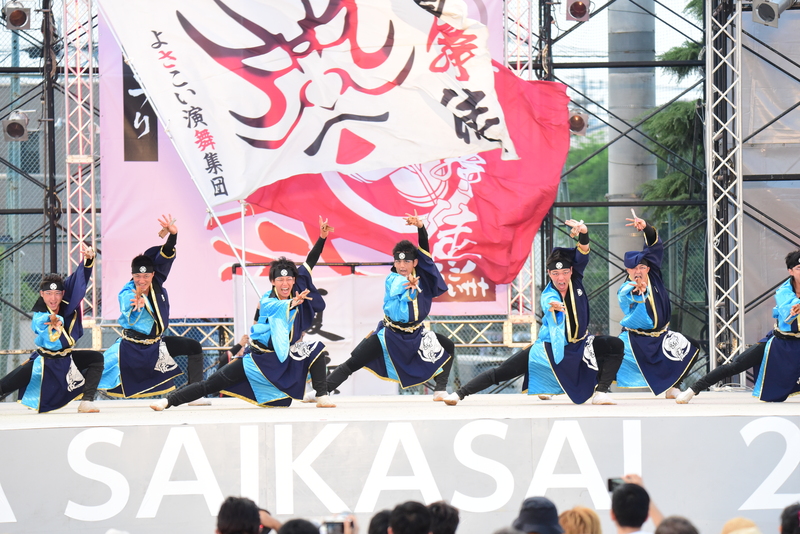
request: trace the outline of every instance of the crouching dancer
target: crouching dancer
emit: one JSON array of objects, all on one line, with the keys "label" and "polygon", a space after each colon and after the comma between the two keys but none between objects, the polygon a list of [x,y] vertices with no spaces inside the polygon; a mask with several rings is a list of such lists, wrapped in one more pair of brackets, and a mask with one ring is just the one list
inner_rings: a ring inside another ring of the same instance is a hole
[{"label": "crouching dancer", "polygon": [[447,287],[429,251],[428,237],[422,221],[416,214],[405,217],[405,222],[418,228],[419,247],[415,247],[410,241],[404,240],[396,244],[393,250],[394,264],[391,272],[386,278],[383,310],[385,317],[378,325],[352,352],[350,358],[335,369],[328,378],[327,385],[329,391],[333,391],[355,371],[365,367],[381,378],[399,383],[402,388],[416,386],[434,378],[435,384],[433,401],[443,401],[447,394],[446,387],[454,355],[454,343],[447,338],[424,328],[423,323],[429,313],[433,299],[447,291]]},{"label": "crouching dancer", "polygon": [[572,228],[571,235],[580,237],[576,248],[554,248],[547,260],[546,267],[551,280],[543,291],[540,300],[543,313],[542,327],[535,343],[510,357],[498,367],[482,373],[445,399],[447,405],[453,406],[469,395],[524,374],[523,390],[549,400],[550,395],[566,393],[574,404],[581,404],[592,398],[592,404],[616,404],[608,392],[622,361],[624,348],[622,341],[613,336],[593,336],[588,333],[589,315],[589,301],[582,283],[583,273],[589,261],[589,246],[588,229],[582,221],[568,220],[564,223]]},{"label": "crouching dancer", "polygon": [[32,328],[36,336],[35,342],[37,347],[29,359],[0,380],[0,399],[19,389],[19,403],[40,412],[47,412],[61,408],[71,401],[81,396],[78,413],[95,413],[100,411],[93,402],[103,369],[103,355],[97,351],[73,349],[74,345],[83,333],[81,306],[92,272],[95,254],[91,248],[81,245],[83,266],[65,279],[55,273],[44,276],[40,286],[40,296],[33,306]]},{"label": "crouching dancer", "polygon": [[273,288],[261,298],[257,321],[250,330],[250,349],[241,357],[234,358],[206,380],[169,393],[166,398],[157,400],[150,405],[153,410],[159,411],[193,401],[210,394],[221,392],[261,406],[289,406],[294,399],[302,400],[307,377],[310,371],[312,384],[316,392],[316,406],[322,408],[335,407],[327,393],[325,376],[324,343],[303,341],[303,333],[312,326],[314,315],[325,309],[325,303],[312,280],[311,271],[318,261],[328,235],[333,229],[320,217],[320,236],[302,266],[298,269],[293,262],[281,257],[271,263],[269,275]]},{"label": "crouching dancer", "polygon": [[717,367],[675,398],[678,404],[687,404],[696,395],[718,382],[752,368],[758,368],[758,375],[752,395],[765,402],[783,402],[789,397],[800,393],[800,320],[800,250],[795,250],[784,257],[789,276],[777,289],[775,295],[776,305],[773,309],[773,316],[776,322],[774,328],[763,339],[734,358],[730,363]]},{"label": "crouching dancer", "polygon": [[99,388],[114,397],[137,398],[160,395],[175,388],[173,379],[183,374],[173,358],[178,355],[188,355],[188,382],[193,383],[203,379],[203,357],[201,343],[186,337],[164,335],[169,326],[170,304],[168,294],[164,286],[177,254],[176,247],[178,229],[172,216],[168,215],[158,220],[161,226],[160,237],[168,236],[164,245],[151,247],[133,259],[131,264],[132,278],[118,294],[120,313],[119,323],[123,330],[122,335],[104,354],[105,366]]}]

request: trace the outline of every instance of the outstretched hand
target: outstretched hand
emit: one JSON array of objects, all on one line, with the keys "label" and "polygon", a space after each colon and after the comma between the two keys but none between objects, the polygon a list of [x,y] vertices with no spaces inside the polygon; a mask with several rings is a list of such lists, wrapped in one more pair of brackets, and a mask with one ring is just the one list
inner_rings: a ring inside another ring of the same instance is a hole
[{"label": "outstretched hand", "polygon": [[579,233],[588,233],[588,228],[585,224],[583,220],[578,221],[573,219],[569,219],[563,222],[571,228],[570,237],[574,238],[578,236]]},{"label": "outstretched hand", "polygon": [[554,300],[549,302],[550,310],[548,311],[555,312],[565,312],[565,308],[563,302]]},{"label": "outstretched hand", "polygon": [[334,232],[334,228],[328,225],[328,219],[323,219],[320,215],[319,220],[320,234],[320,238],[326,239],[330,233]]},{"label": "outstretched hand", "polygon": [[626,218],[626,221],[631,221],[625,226],[634,226],[637,231],[643,231],[646,227],[646,221],[640,218],[636,217],[637,218]]},{"label": "outstretched hand", "polygon": [[422,229],[423,225],[423,217],[418,215],[416,211],[415,209],[413,215],[407,213],[405,217],[402,217],[407,225],[412,225]]},{"label": "outstretched hand", "polygon": [[84,260],[90,260],[95,257],[95,253],[92,247],[88,246],[84,243],[80,243],[80,252]]},{"label": "outstretched hand", "polygon": [[421,290],[419,287],[419,280],[421,279],[410,274],[407,277],[407,281],[404,286],[406,289],[421,292]]},{"label": "outstretched hand", "polygon": [[310,297],[308,295],[311,290],[307,289],[297,294],[292,298],[292,302],[289,308],[293,308],[298,306],[306,300],[314,300]]},{"label": "outstretched hand", "polygon": [[178,230],[175,224],[176,220],[171,214],[167,215],[162,215],[159,219],[159,223],[162,227],[158,234],[160,238],[166,237],[167,233],[173,234],[177,234]]}]

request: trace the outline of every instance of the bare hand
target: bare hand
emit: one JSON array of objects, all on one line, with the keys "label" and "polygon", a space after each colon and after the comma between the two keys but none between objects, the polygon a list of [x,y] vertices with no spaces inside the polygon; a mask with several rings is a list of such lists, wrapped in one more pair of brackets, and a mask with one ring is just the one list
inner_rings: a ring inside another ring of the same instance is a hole
[{"label": "bare hand", "polygon": [[636,474],[627,474],[621,478],[627,483],[635,484],[644,487],[643,479],[640,475]]},{"label": "bare hand", "polygon": [[565,310],[563,302],[559,301],[550,301],[549,304],[551,313],[552,312],[565,312]]},{"label": "bare hand", "polygon": [[138,311],[145,307],[145,299],[142,293],[137,289],[135,292],[134,298],[130,300],[133,311]]},{"label": "bare hand", "polygon": [[646,280],[640,280],[636,281],[629,281],[635,288],[631,291],[635,294],[640,295],[644,295],[647,289],[647,284]]},{"label": "bare hand", "polygon": [[412,225],[422,229],[423,225],[423,217],[418,216],[415,209],[413,215],[407,213],[404,219],[407,225]]},{"label": "bare hand", "polygon": [[49,321],[43,323],[48,326],[52,330],[57,330],[62,327],[62,323],[56,314],[52,313],[49,318]]},{"label": "bare hand", "polygon": [[160,219],[159,218],[159,223],[162,227],[158,234],[160,238],[164,238],[168,233],[173,234],[177,234],[178,230],[175,225],[176,219],[170,214],[168,215],[162,215]]},{"label": "bare hand", "polygon": [[565,220],[565,224],[571,228],[570,237],[576,237],[580,233],[588,233],[588,227],[585,225],[583,220],[577,221],[573,219]]},{"label": "bare hand", "polygon": [[409,290],[414,290],[420,292],[419,283],[420,278],[412,275],[407,275],[407,283],[403,286]]},{"label": "bare hand", "polygon": [[344,534],[358,534],[359,530],[359,526],[355,515],[350,514],[344,520]]},{"label": "bare hand", "polygon": [[249,335],[246,334],[241,337],[239,344],[243,347],[249,343]]},{"label": "bare hand", "polygon": [[95,253],[93,249],[83,243],[80,243],[80,252],[84,260],[90,260],[95,257]]},{"label": "bare hand", "polygon": [[625,226],[634,226],[637,231],[643,231],[646,227],[646,221],[637,217],[632,219],[630,218],[626,218],[626,221],[631,221]]},{"label": "bare hand", "polygon": [[320,234],[320,238],[326,239],[328,236],[328,234],[334,232],[334,228],[328,225],[328,219],[323,220],[323,219],[320,215],[319,220]]},{"label": "bare hand", "polygon": [[297,307],[301,304],[306,300],[314,300],[310,297],[308,295],[311,290],[307,289],[302,292],[295,295],[292,299],[291,308]]}]

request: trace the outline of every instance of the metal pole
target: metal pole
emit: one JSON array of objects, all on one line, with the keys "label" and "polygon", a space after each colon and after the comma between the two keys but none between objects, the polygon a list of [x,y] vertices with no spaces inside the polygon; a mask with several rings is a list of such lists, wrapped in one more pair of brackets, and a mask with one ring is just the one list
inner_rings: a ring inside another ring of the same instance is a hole
[{"label": "metal pole", "polygon": [[60,216],[60,203],[56,193],[56,158],[54,121],[55,113],[54,98],[55,56],[52,49],[54,27],[50,0],[42,0],[43,24],[42,22],[43,42],[44,70],[43,75],[46,116],[43,120],[47,146],[47,171],[48,179],[47,184],[49,229],[50,239],[49,247],[50,251],[50,272],[58,272],[57,249],[57,222]]}]

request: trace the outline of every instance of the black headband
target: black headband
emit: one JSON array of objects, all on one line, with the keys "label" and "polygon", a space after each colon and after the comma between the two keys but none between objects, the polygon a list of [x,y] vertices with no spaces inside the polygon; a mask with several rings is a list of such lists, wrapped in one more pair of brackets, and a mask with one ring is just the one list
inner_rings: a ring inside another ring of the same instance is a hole
[{"label": "black headband", "polygon": [[154,264],[153,260],[149,257],[144,255],[136,256],[132,261],[131,266],[131,270],[132,274],[145,273],[154,273]]},{"label": "black headband", "polygon": [[393,253],[393,257],[395,261],[400,260],[404,260],[413,261],[416,257],[416,253],[415,249],[410,251],[400,251]]},{"label": "black headband", "polygon": [[59,280],[52,280],[48,281],[42,281],[40,285],[40,291],[47,291],[51,290],[64,291],[65,289],[63,282]]},{"label": "black headband", "polygon": [[546,268],[548,270],[567,269],[572,267],[572,262],[570,259],[561,257],[551,258],[547,263]]}]

